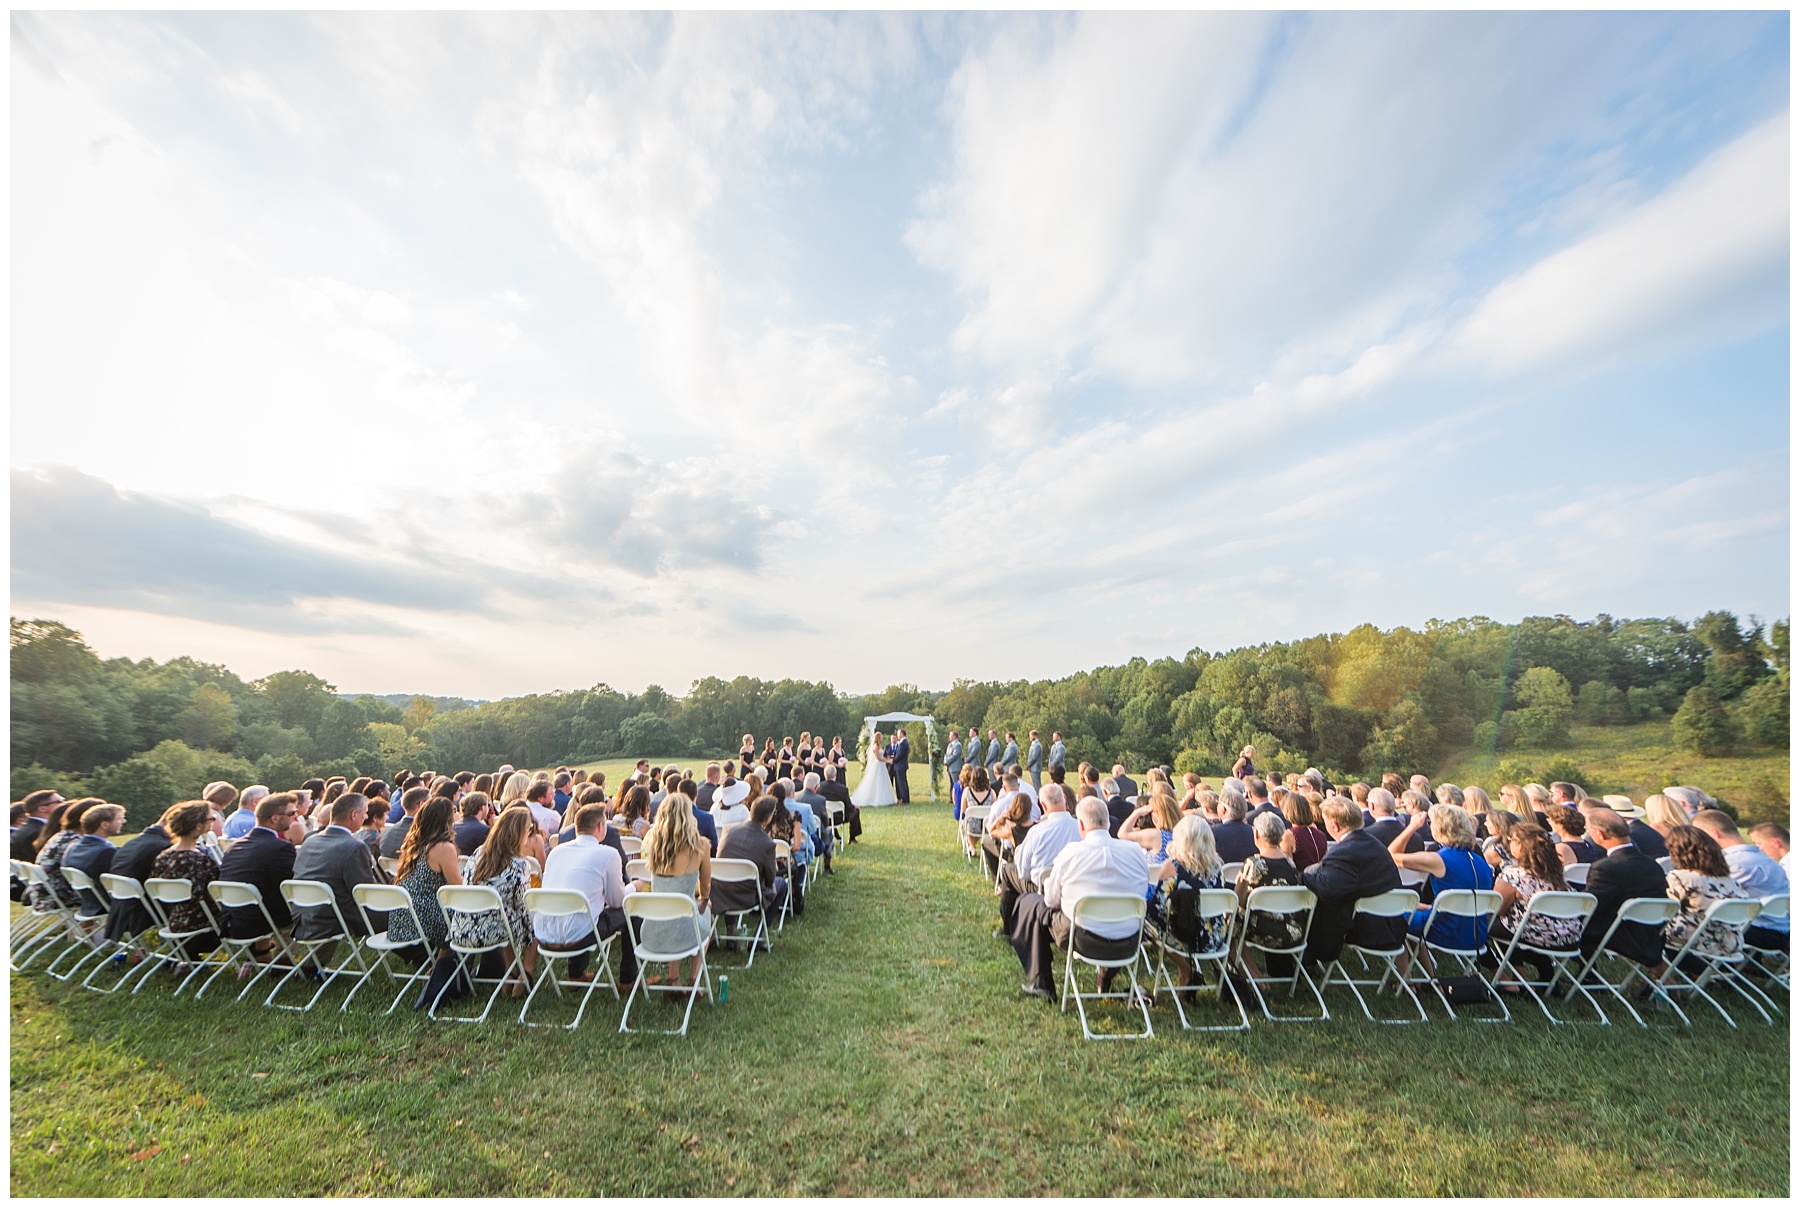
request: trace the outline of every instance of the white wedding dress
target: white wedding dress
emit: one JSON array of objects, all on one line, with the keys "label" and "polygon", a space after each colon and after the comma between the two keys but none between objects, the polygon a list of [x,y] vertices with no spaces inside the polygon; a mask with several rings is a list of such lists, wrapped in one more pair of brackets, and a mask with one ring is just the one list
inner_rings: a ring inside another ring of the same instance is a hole
[{"label": "white wedding dress", "polygon": [[897,804],[897,798],[888,765],[880,760],[877,752],[872,748],[869,753],[864,774],[852,794],[852,802],[860,808],[888,806]]}]

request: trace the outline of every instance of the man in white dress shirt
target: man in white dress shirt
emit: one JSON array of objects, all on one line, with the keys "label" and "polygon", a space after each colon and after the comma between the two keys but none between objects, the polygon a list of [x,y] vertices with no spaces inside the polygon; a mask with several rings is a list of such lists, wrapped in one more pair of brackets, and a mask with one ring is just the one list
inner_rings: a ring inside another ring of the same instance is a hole
[{"label": "man in white dress shirt", "polygon": [[1066,787],[1052,783],[1044,787],[1040,798],[1044,811],[1041,821],[1032,827],[1014,853],[1012,861],[1003,864],[1000,873],[1000,900],[1001,930],[996,936],[1011,936],[1015,923],[1015,910],[1018,899],[1028,893],[1041,892],[1041,885],[1061,851],[1081,838],[1081,830],[1075,816],[1069,812]]},{"label": "man in white dress shirt", "polygon": [[[1090,894],[1146,894],[1149,870],[1146,850],[1137,844],[1112,838],[1108,832],[1109,819],[1103,802],[1089,797],[1078,804],[1076,816],[1082,839],[1061,849],[1044,876],[1042,894],[1023,894],[1017,899],[1011,940],[1029,980],[1020,987],[1027,994],[1050,998],[1053,987],[1052,966],[1053,948],[1069,942],[1074,902]],[[1138,947],[1140,924],[1135,920],[1101,923],[1078,939],[1084,949],[1103,959],[1127,956]],[[1102,974],[1102,990],[1106,988],[1110,971]]]},{"label": "man in white dress shirt", "polygon": [[[610,808],[602,801],[578,807],[574,812],[575,839],[558,845],[548,853],[542,875],[542,888],[574,890],[583,894],[598,925],[597,931],[580,915],[549,915],[533,912],[531,928],[541,949],[553,951],[579,948],[619,933],[624,927],[623,899],[632,891],[624,881],[619,853],[602,842]],[[635,956],[628,938],[621,945],[620,984],[631,984],[638,974]],[[569,959],[567,975],[572,980],[587,980],[588,954]]]}]

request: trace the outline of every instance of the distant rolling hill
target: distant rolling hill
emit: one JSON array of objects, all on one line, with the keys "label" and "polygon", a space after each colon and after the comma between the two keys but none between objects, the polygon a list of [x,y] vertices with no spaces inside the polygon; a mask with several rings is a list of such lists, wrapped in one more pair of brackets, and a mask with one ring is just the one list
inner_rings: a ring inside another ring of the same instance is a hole
[{"label": "distant rolling hill", "polygon": [[423,696],[434,703],[438,712],[449,712],[471,708],[487,702],[480,700],[419,694],[398,693],[388,694],[353,693],[338,694],[346,699],[358,699],[366,697],[382,701],[403,709],[407,708],[416,697]]}]

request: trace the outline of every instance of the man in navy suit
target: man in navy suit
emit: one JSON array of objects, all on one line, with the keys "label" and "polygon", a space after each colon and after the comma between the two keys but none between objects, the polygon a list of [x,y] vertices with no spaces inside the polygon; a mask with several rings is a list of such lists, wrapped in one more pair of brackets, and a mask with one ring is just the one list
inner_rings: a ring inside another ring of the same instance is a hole
[{"label": "man in navy suit", "polygon": [[1322,861],[1301,872],[1301,882],[1318,896],[1304,958],[1309,967],[1335,960],[1346,942],[1373,948],[1390,948],[1403,942],[1407,921],[1355,916],[1356,901],[1400,887],[1399,871],[1389,851],[1363,829],[1362,810],[1345,798],[1332,798],[1323,806],[1325,827],[1333,841]]},{"label": "man in navy suit", "polygon": [[910,795],[907,775],[910,746],[904,729],[900,728],[896,730],[895,740],[887,749],[893,760],[891,768],[897,801],[902,804],[910,803]]},{"label": "man in navy suit", "polygon": [[278,928],[288,928],[292,922],[289,908],[279,889],[282,881],[293,878],[297,849],[284,837],[298,812],[295,795],[285,792],[272,794],[258,802],[256,810],[257,825],[246,836],[236,841],[223,859],[219,874],[221,880],[247,882],[259,890],[269,918],[253,907],[233,907],[225,910],[228,932],[234,940],[268,936],[270,921]]}]

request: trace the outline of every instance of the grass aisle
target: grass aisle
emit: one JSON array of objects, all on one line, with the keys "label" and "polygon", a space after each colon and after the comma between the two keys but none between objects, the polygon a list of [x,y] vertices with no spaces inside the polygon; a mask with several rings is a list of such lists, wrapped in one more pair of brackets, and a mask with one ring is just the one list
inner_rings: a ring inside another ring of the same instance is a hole
[{"label": "grass aisle", "polygon": [[141,1194],[1166,1194],[1787,1194],[1788,1048],[1786,1029],[1702,1022],[1690,1032],[1461,1024],[1399,1030],[1336,1020],[1324,1026],[1257,1024],[1249,1036],[1181,1034],[1164,1006],[1153,1042],[1084,1044],[1073,1016],[1017,994],[1021,973],[1009,947],[991,938],[994,901],[958,854],[944,805],[869,811],[869,832],[814,893],[807,912],[748,973],[731,969],[729,1004],[698,1008],[688,1039],[618,1035],[618,1007],[598,996],[579,1034],[522,1030],[508,1019],[477,1029],[383,1010],[378,986],[358,997],[356,1016],[291,1014],[220,1002],[170,1002],[164,988],[129,999],[99,997],[30,975],[12,979],[12,1192],[16,1195]]}]

